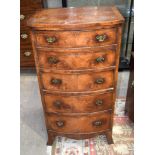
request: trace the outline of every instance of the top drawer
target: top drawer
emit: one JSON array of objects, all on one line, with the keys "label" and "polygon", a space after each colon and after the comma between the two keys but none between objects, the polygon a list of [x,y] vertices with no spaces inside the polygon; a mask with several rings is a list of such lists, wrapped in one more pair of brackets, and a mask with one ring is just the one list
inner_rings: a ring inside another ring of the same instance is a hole
[{"label": "top drawer", "polygon": [[83,47],[96,46],[100,46],[114,44],[116,43],[116,29],[114,28],[110,29],[105,29],[90,31],[39,31],[35,32],[36,36],[36,40],[37,46],[48,47],[60,47],[58,48],[65,47],[69,47],[67,48],[76,47]]}]

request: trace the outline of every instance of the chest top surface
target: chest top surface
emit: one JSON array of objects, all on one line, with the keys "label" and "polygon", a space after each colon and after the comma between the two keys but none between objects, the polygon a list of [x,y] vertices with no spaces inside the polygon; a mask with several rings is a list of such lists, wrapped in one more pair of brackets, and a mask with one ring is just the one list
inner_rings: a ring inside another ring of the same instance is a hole
[{"label": "chest top surface", "polygon": [[114,6],[102,6],[100,7],[83,7],[71,8],[73,7],[67,8],[45,9],[34,14],[28,21],[28,26],[32,27],[33,29],[44,30],[73,30],[90,29],[94,29],[92,28],[98,29],[103,27],[104,26],[111,26],[115,25],[122,24],[124,20],[123,16],[119,13],[118,9]]}]

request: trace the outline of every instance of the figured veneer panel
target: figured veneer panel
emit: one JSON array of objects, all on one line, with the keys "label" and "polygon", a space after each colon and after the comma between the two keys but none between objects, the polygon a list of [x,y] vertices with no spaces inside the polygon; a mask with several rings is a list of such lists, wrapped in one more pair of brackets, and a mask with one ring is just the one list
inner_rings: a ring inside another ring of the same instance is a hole
[{"label": "figured veneer panel", "polygon": [[60,69],[69,70],[73,70],[90,69],[101,68],[105,68],[116,65],[115,63],[116,53],[115,48],[108,48],[110,47],[105,48],[101,47],[96,47],[98,48],[91,48],[73,49],[49,49],[46,50],[38,49],[37,52],[39,63],[39,67],[43,68],[41,69],[47,68],[56,69],[56,70]]},{"label": "figured veneer panel", "polygon": [[[50,73],[43,72],[41,75],[42,80],[44,89],[45,89],[53,91],[66,91],[70,92],[87,91],[105,89],[114,87],[114,70],[110,70],[108,71],[97,72],[94,74],[93,72],[89,73],[73,74],[61,74],[49,72]],[[51,81],[53,80],[58,80],[62,81],[58,84],[53,84]],[[97,80],[99,80],[99,83],[97,83]],[[101,83],[100,81],[101,78]]]},{"label": "figured veneer panel", "polygon": [[59,95],[46,94],[44,95],[45,105],[46,108],[45,111],[50,113],[51,112],[68,113],[79,113],[103,111],[104,110],[112,109],[113,101],[113,92],[108,92],[110,93],[105,93],[89,95],[75,95],[75,96],[67,94],[65,95],[57,94]]},{"label": "figured veneer panel", "polygon": [[46,115],[47,119],[48,129],[50,129],[58,132],[69,133],[84,133],[101,131],[110,129],[111,125],[110,123],[111,117],[111,111],[107,111],[105,112],[96,113],[81,115],[80,114],[78,115],[71,114],[65,115],[53,114],[49,115],[49,114]]},{"label": "figured veneer panel", "polygon": [[[35,32],[37,46],[44,47],[57,47],[61,48],[64,47],[68,48],[73,47],[84,47],[91,46],[89,47],[96,46],[101,46],[105,45],[114,44],[116,43],[116,29],[114,28],[110,29],[106,29],[90,31],[48,31],[50,32],[44,31],[46,32],[38,31]],[[101,36],[101,39],[99,38],[101,40],[100,42],[97,38],[97,36]],[[52,41],[47,39],[55,39]],[[102,36],[105,36],[105,38],[102,38]]]}]

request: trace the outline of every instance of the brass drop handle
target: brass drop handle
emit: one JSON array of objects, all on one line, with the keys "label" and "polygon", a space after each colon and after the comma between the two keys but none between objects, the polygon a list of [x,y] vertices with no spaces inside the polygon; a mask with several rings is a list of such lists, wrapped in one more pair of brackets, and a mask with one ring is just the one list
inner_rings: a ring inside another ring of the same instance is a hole
[{"label": "brass drop handle", "polygon": [[105,78],[100,78],[96,79],[95,83],[98,84],[103,84],[105,80],[103,79]]},{"label": "brass drop handle", "polygon": [[93,126],[102,126],[103,125],[103,121],[99,120],[93,122]]},{"label": "brass drop handle", "polygon": [[97,34],[96,39],[99,43],[100,42],[106,41],[104,40],[108,37],[104,34],[102,35],[98,35]]},{"label": "brass drop handle", "polygon": [[51,85],[52,84],[58,85],[62,83],[62,80],[60,79],[52,79],[51,81]]},{"label": "brass drop handle", "polygon": [[24,55],[27,57],[31,56],[32,53],[30,51],[26,51],[25,53],[24,51]]},{"label": "brass drop handle", "polygon": [[97,59],[96,57],[96,62],[99,63],[104,62],[105,58],[103,57],[98,57]]},{"label": "brass drop handle", "polygon": [[28,38],[28,34],[24,33],[22,34],[21,35],[22,40],[23,39],[27,39]]},{"label": "brass drop handle", "polygon": [[62,104],[61,101],[58,100],[54,102],[55,107],[60,108]]},{"label": "brass drop handle", "polygon": [[49,57],[48,60],[49,63],[52,64],[56,64],[60,61],[55,57]]},{"label": "brass drop handle", "polygon": [[25,15],[21,14],[20,16],[20,20],[24,20],[25,19]]},{"label": "brass drop handle", "polygon": [[56,125],[59,127],[63,127],[64,125],[64,121],[56,121]]},{"label": "brass drop handle", "polygon": [[103,100],[99,99],[97,100],[96,101],[96,105],[98,106],[103,105]]},{"label": "brass drop handle", "polygon": [[56,40],[56,38],[54,37],[47,37],[46,40],[48,43],[54,43]]}]

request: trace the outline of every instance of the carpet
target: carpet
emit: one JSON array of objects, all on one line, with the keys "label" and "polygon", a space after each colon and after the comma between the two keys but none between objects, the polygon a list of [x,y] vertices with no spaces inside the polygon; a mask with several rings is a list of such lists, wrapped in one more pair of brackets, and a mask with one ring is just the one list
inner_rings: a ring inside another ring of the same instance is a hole
[{"label": "carpet", "polygon": [[107,142],[106,137],[103,135],[98,136],[90,139],[80,140],[75,140],[64,137],[56,137],[56,139],[52,147],[52,155],[133,155],[134,153],[134,127],[133,123],[129,120],[127,116],[125,116],[123,112],[124,110],[124,100],[117,100],[116,102],[115,113],[113,131],[113,138],[114,144],[108,145]]}]

